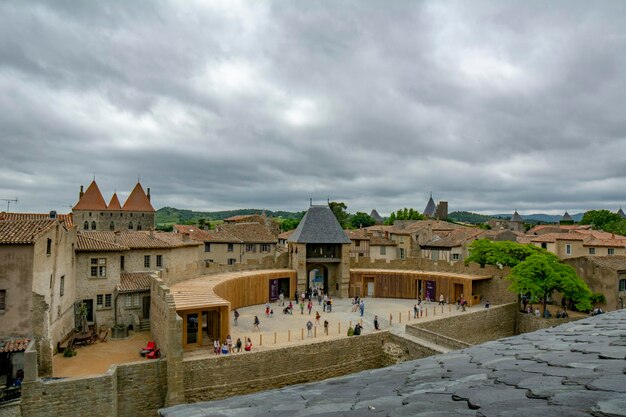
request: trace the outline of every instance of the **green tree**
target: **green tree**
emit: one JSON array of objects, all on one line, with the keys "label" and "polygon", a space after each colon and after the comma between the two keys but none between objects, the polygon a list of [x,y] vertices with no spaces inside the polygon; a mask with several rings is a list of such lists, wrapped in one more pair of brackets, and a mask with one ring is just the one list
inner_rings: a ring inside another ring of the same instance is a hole
[{"label": "green tree", "polygon": [[295,229],[299,225],[300,221],[300,219],[284,219],[280,224],[280,228],[282,232],[283,232]]},{"label": "green tree", "polygon": [[396,213],[392,212],[389,219],[384,223],[388,225],[392,225],[395,220],[424,220],[424,216],[422,215],[416,210],[412,208],[404,208],[397,211]]},{"label": "green tree", "polygon": [[487,239],[479,239],[472,242],[469,247],[470,254],[466,260],[466,264],[473,262],[477,263],[483,266],[487,264],[492,265],[514,267],[531,255],[538,253],[545,253],[545,250],[533,245],[527,244],[521,244],[516,242],[504,241],[495,242]]},{"label": "green tree", "polygon": [[353,228],[367,227],[375,224],[375,220],[370,216],[366,213],[362,212],[358,212],[350,218],[350,222]]},{"label": "green tree", "polygon": [[383,223],[386,225],[393,225],[394,221],[396,220],[396,216],[394,212],[392,212],[388,219]]},{"label": "green tree", "polygon": [[342,228],[347,228],[349,223],[349,216],[347,212],[347,206],[342,202],[329,202],[329,206],[331,210],[337,219]]},{"label": "green tree", "polygon": [[527,294],[542,301],[543,307],[543,316],[545,317],[548,299],[556,291],[573,300],[577,309],[581,311],[587,311],[591,309],[591,292],[585,282],[576,275],[575,271],[571,266],[563,264],[556,256],[547,252],[530,254],[524,261],[517,264],[506,278],[512,283],[509,289],[519,294]]},{"label": "green tree", "polygon": [[604,226],[608,223],[613,222],[620,222],[622,219],[618,214],[610,212],[609,210],[591,210],[584,213],[580,223],[585,224],[593,225],[595,228],[604,230]]}]

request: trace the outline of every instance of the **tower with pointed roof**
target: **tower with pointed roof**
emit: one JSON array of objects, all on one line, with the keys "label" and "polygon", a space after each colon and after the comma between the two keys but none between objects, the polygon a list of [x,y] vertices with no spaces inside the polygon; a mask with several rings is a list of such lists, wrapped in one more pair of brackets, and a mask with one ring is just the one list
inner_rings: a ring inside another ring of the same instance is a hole
[{"label": "tower with pointed roof", "polygon": [[626,215],[622,209],[621,205],[620,207],[616,214],[620,216],[620,218],[625,219],[626,219]]},{"label": "tower with pointed roof", "polygon": [[82,185],[79,194],[79,200],[72,210],[74,224],[81,230],[107,231],[138,230],[149,230],[155,227],[155,211],[150,201],[150,189],[148,188],[146,193],[139,182],[138,182],[122,206],[116,191],[112,196],[108,205],[107,205],[97,184],[95,178],[84,193]]},{"label": "tower with pointed roof", "polygon": [[350,247],[351,241],[342,228],[328,205],[311,205],[303,217],[298,226],[288,239],[288,248],[291,267],[297,271],[297,289],[299,293],[311,287],[310,277],[317,270],[323,277],[323,291],[331,296],[347,297],[350,279],[349,265],[350,259]]},{"label": "tower with pointed roof", "polygon": [[432,197],[432,193],[431,191],[430,196],[430,197],[426,206],[423,213],[424,217],[429,218],[430,218],[434,217],[437,209],[437,207]]},{"label": "tower with pointed roof", "polygon": [[574,223],[574,220],[569,214],[566,210],[563,216],[559,222],[559,224],[566,225],[570,225]]}]

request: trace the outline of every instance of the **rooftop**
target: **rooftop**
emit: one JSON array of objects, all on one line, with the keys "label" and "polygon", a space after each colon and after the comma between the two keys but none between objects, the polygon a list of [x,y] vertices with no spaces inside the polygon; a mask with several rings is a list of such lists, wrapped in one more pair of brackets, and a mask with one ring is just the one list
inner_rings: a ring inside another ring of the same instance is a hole
[{"label": "rooftop", "polygon": [[163,232],[137,231],[124,231],[120,232],[106,231],[82,231],[77,234],[77,252],[90,252],[113,251],[136,249],[161,248],[165,249],[190,246],[197,246],[202,243],[194,240],[185,240],[184,236],[179,234]]},{"label": "rooftop", "polygon": [[289,237],[288,241],[296,243],[331,244],[347,244],[351,243],[328,205],[311,205],[300,222],[294,233]]},{"label": "rooftop", "polygon": [[0,221],[0,244],[30,244],[34,243],[44,234],[56,224],[57,224],[57,219],[49,219],[42,220],[32,220]]}]

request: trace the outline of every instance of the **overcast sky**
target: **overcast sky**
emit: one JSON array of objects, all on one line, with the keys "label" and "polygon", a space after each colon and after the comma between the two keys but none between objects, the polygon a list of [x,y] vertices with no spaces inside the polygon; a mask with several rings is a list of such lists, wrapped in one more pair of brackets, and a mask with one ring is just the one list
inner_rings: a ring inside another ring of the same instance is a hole
[{"label": "overcast sky", "polygon": [[88,186],[94,174],[107,202],[116,189],[123,202],[140,175],[142,185],[151,188],[153,205],[202,210],[250,208],[305,210],[311,197],[319,204],[327,199],[346,202],[349,212],[377,210],[383,215],[404,206],[424,210],[430,190],[436,200],[448,200],[450,211],[557,213],[626,206],[626,1],[483,2],[479,1],[203,1],[14,1],[0,3],[0,198],[19,198],[10,211],[67,212],[76,203],[80,185]]}]

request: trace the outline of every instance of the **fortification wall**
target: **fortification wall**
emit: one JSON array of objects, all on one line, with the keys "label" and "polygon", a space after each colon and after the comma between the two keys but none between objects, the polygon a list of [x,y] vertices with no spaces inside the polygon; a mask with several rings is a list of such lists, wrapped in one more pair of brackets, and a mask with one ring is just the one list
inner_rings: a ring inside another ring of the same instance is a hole
[{"label": "fortification wall", "polygon": [[553,327],[573,321],[579,320],[579,317],[574,318],[570,317],[564,319],[550,318],[546,319],[546,318],[537,317],[533,314],[527,314],[517,311],[517,326],[516,333],[519,334],[533,332],[542,329]]}]

